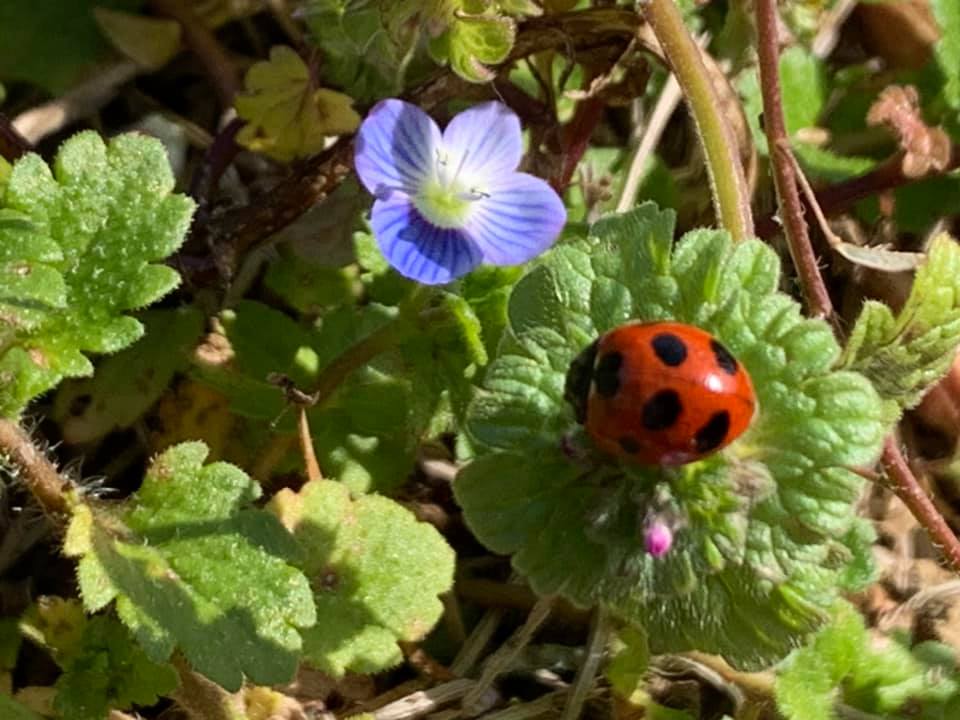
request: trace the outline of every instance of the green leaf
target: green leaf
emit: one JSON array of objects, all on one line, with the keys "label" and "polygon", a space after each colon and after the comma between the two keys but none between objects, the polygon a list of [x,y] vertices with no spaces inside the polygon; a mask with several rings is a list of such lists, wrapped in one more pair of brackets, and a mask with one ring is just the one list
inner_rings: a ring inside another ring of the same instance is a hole
[{"label": "green leaf", "polygon": [[324,58],[321,68],[322,77],[333,86],[341,87],[358,102],[371,103],[375,100],[399,94],[407,71],[406,57],[416,37],[406,32],[391,33],[384,29],[390,27],[390,14],[394,1],[382,2],[378,0],[310,0],[305,6],[304,12],[315,44],[323,50]]},{"label": "green leaf", "polygon": [[[0,27],[7,29],[0,47],[0,81],[22,81],[36,84],[54,95],[60,95],[84,75],[92,70],[95,63],[105,55],[109,48],[98,28],[92,12],[94,7],[118,10],[135,10],[143,0],[72,0],[66,3],[61,0],[4,0],[0,5]],[[50,32],[50,28],[57,28],[57,32]]]},{"label": "green leaf", "polygon": [[164,452],[152,463],[143,484],[132,500],[115,512],[77,505],[68,532],[64,552],[79,559],[78,580],[85,607],[93,613],[115,600],[119,617],[132,631],[150,659],[162,663],[178,647],[197,671],[231,691],[239,688],[245,675],[254,683],[269,684],[288,681],[294,673],[301,646],[299,630],[311,626],[317,618],[307,578],[288,563],[298,553],[294,542],[272,515],[251,506],[260,494],[259,487],[237,468],[224,462],[202,466],[208,451],[202,443],[183,443]]},{"label": "green leaf", "polygon": [[15,700],[0,689],[0,716],[7,720],[44,720],[40,715],[34,712]]},{"label": "green leaf", "polygon": [[[543,257],[516,286],[510,298],[508,327],[466,418],[466,428],[481,455],[459,473],[454,489],[471,530],[494,552],[513,554],[513,564],[540,594],[560,593],[579,606],[603,605],[622,618],[646,626],[652,653],[697,649],[718,653],[741,666],[763,666],[780,658],[826,618],[850,562],[864,558],[863,533],[850,532],[857,522],[853,506],[863,479],[846,468],[876,460],[887,425],[876,391],[862,374],[830,370],[840,351],[826,323],[802,318],[798,303],[777,291],[780,270],[776,254],[762,243],[751,241],[734,246],[724,232],[702,230],[689,233],[673,248],[673,215],[646,204],[628,214],[602,219],[585,236],[557,246]],[[740,360],[753,379],[760,410],[751,428],[739,441],[703,461],[674,469],[598,463],[585,467],[563,452],[562,445],[587,442],[563,396],[566,371],[574,357],[603,332],[632,318],[646,321],[671,319],[697,325],[717,336]],[[650,508],[667,506],[685,521],[668,556],[656,560],[647,554],[638,538],[643,518]]]},{"label": "green leaf", "polygon": [[54,700],[54,706],[64,720],[102,720],[111,709],[125,709],[134,704],[150,706],[177,687],[178,677],[172,665],[153,662],[134,642],[128,631],[115,618],[98,615],[85,624],[81,645],[56,682],[57,695]]},{"label": "green leaf", "polygon": [[909,648],[894,639],[885,638],[883,644],[878,644],[865,629],[863,620],[853,607],[840,601],[834,609],[832,622],[817,633],[809,645],[794,652],[779,669],[775,687],[778,709],[790,720],[833,720],[837,701],[872,717],[898,718],[913,717],[944,718],[953,716],[948,707],[955,709],[960,698],[960,688],[952,649],[937,643],[925,643]]},{"label": "green leaf", "polygon": [[180,278],[172,268],[158,263],[177,249],[185,237],[194,207],[190,198],[172,193],[174,182],[162,143],[136,134],[117,136],[107,145],[93,132],[81,132],[62,145],[52,170],[35,154],[17,160],[0,203],[0,271],[4,288],[0,308],[0,415],[15,416],[32,398],[56,385],[62,378],[89,375],[93,367],[84,352],[111,353],[126,347],[142,335],[142,325],[126,312],[144,307],[177,286]]},{"label": "green leaf", "polygon": [[934,54],[939,68],[944,77],[943,96],[949,106],[960,112],[960,5],[952,0],[931,0],[930,4],[940,29],[940,37],[934,47]]},{"label": "green leaf", "polygon": [[104,436],[114,429],[129,427],[153,405],[168,386],[175,373],[188,365],[190,353],[205,326],[201,312],[191,308],[176,310],[152,310],[139,315],[145,327],[145,336],[129,348],[107,358],[99,364],[93,378],[66,382],[58,390],[52,415],[61,425],[64,438],[68,443],[84,443]]},{"label": "green leaf", "polygon": [[269,61],[257,62],[246,72],[245,91],[237,96],[235,103],[238,115],[248,123],[237,134],[237,141],[249,149],[262,152],[281,161],[287,161],[315,154],[323,150],[327,137],[352,132],[359,126],[360,117],[352,108],[352,99],[343,93],[316,87],[308,67],[294,50],[285,46],[276,46],[271,51]]},{"label": "green leaf", "polygon": [[928,250],[926,262],[917,272],[909,298],[896,317],[889,307],[877,301],[866,301],[851,333],[840,363],[842,367],[855,370],[867,376],[890,407],[889,411],[895,418],[901,409],[908,409],[918,404],[927,390],[948,370],[960,341],[960,248],[949,236],[942,234],[934,239]]},{"label": "green leaf", "polygon": [[499,63],[506,59],[513,45],[516,33],[515,23],[508,18],[489,15],[464,15],[456,15],[449,32],[448,45],[449,60],[451,67],[458,75],[471,82],[489,82],[496,74],[486,66]]},{"label": "green leaf", "polygon": [[275,496],[270,506],[301,545],[304,572],[310,577],[321,622],[303,633],[305,658],[322,671],[341,677],[345,672],[374,673],[399,664],[403,659],[396,641],[415,641],[424,637],[440,617],[443,608],[437,596],[449,590],[453,582],[454,554],[433,526],[419,522],[408,510],[383,496],[367,495],[352,499],[344,484],[323,480],[308,483],[297,493],[285,489]]},{"label": "green leaf", "polygon": [[[788,135],[792,137],[798,130],[816,125],[826,100],[828,89],[821,62],[800,45],[793,45],[781,54],[779,62],[779,71],[784,110],[784,118]],[[762,101],[757,70],[752,68],[741,76],[737,83],[738,89],[744,100],[745,111],[757,149],[764,155],[768,154],[766,137],[760,125],[760,118],[762,114]]]}]

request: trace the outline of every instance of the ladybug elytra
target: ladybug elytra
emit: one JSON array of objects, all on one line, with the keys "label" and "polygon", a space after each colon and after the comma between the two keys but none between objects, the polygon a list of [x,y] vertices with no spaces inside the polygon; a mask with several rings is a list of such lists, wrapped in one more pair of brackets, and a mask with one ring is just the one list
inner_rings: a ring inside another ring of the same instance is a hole
[{"label": "ladybug elytra", "polygon": [[565,395],[590,438],[600,449],[615,456],[643,464],[671,466],[693,462],[727,445],[747,429],[756,410],[756,399],[751,380],[742,365],[715,337],[700,328],[676,322],[627,323],[610,330],[587,348],[572,363],[566,381]]}]

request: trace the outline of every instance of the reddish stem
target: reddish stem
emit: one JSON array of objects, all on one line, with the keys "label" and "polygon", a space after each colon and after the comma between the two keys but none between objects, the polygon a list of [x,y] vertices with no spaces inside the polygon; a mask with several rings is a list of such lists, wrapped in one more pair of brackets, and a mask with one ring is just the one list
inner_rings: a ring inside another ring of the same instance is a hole
[{"label": "reddish stem", "polygon": [[790,156],[790,150],[783,111],[779,74],[778,20],[775,0],[756,0],[757,44],[765,133],[767,138],[781,219],[792,258],[811,313],[817,317],[828,318],[832,313],[832,303],[822,278],[810,240],[797,184],[796,168]]},{"label": "reddish stem", "polygon": [[960,542],[921,485],[906,461],[895,439],[891,436],[886,439],[882,459],[882,463],[897,495],[928,533],[933,541],[940,546],[944,556],[954,571],[960,572]]},{"label": "reddish stem", "polygon": [[562,162],[559,175],[551,179],[551,184],[558,193],[562,194],[570,183],[574,172],[589,145],[591,136],[602,118],[605,104],[600,98],[589,98],[578,103],[572,118],[565,128],[562,134],[562,145],[563,149]]}]

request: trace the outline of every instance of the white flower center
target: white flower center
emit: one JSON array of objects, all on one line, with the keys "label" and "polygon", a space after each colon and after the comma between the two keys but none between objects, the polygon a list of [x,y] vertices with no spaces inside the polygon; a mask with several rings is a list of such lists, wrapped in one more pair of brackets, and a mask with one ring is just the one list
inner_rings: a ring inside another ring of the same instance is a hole
[{"label": "white flower center", "polygon": [[461,172],[467,160],[466,152],[455,169],[451,168],[449,156],[442,151],[438,151],[433,173],[426,179],[413,199],[416,209],[433,225],[446,229],[463,227],[467,220],[473,203],[481,198],[490,197],[488,193],[472,184]]}]

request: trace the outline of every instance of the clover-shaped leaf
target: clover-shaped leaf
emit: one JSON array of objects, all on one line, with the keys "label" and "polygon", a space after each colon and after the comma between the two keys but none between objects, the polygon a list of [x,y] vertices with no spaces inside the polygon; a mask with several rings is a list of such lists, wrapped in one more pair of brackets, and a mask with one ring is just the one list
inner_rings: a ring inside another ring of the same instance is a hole
[{"label": "clover-shaped leaf", "polygon": [[[853,504],[863,480],[848,467],[876,460],[886,425],[877,392],[862,374],[830,369],[841,352],[825,322],[802,318],[798,303],[777,291],[779,267],[775,253],[759,241],[732,244],[725,232],[701,230],[689,233],[673,248],[673,215],[646,204],[630,213],[601,220],[583,237],[555,247],[516,286],[509,301],[509,323],[481,389],[467,411],[466,422],[479,456],[460,472],[454,487],[470,528],[494,551],[513,554],[513,562],[539,594],[560,593],[580,606],[604,605],[619,617],[646,625],[652,653],[695,649],[719,653],[738,664],[756,667],[778,659],[825,618],[840,583],[858,575],[845,572],[850,561],[862,562],[864,534],[857,531]],[[572,411],[563,400],[565,375],[572,359],[600,334],[627,320],[678,320],[699,326],[717,336],[751,373],[760,409],[749,431],[727,449],[700,462],[670,470],[633,465],[597,464],[585,468],[562,450],[564,436],[578,438]],[[641,538],[643,517],[650,509],[665,507],[683,519],[670,552],[657,560],[646,553]]]},{"label": "clover-shaped leaf", "polygon": [[172,194],[174,180],[163,147],[158,140],[132,135],[118,136],[107,145],[93,132],[83,132],[64,143],[51,170],[37,155],[26,155],[15,164],[0,201],[0,284],[5,289],[0,298],[0,415],[16,415],[30,399],[54,386],[64,377],[89,375],[93,369],[84,352],[113,353],[141,337],[142,325],[124,312],[148,305],[176,286],[180,278],[172,268],[157,263],[180,247],[190,222],[194,203],[185,196]]},{"label": "clover-shaped leaf", "polygon": [[867,300],[851,333],[842,360],[842,366],[862,373],[870,379],[888,405],[891,417],[898,417],[900,409],[908,409],[918,404],[929,387],[947,372],[960,342],[960,246],[949,236],[942,234],[935,238],[929,248],[926,261],[917,272],[909,298],[896,316],[886,304]]},{"label": "clover-shaped leaf", "polygon": [[78,580],[85,607],[93,613],[115,600],[118,613],[151,659],[161,663],[178,647],[196,670],[228,689],[238,689],[244,676],[263,684],[287,681],[293,675],[301,645],[299,630],[310,626],[317,619],[307,578],[287,562],[298,553],[294,541],[271,515],[250,505],[260,494],[259,487],[237,468],[224,462],[202,466],[208,448],[197,442],[174,446],[159,456],[151,466],[139,492],[117,513],[78,504],[64,544],[67,555],[79,557]]},{"label": "clover-shaped leaf", "polygon": [[432,628],[443,610],[437,596],[452,587],[454,555],[434,527],[418,521],[409,511],[386,497],[369,495],[351,498],[349,490],[341,483],[325,480],[308,482],[297,494],[286,489],[276,495],[269,505],[302,546],[302,568],[312,581],[320,622],[313,628],[303,631],[305,656],[321,670],[338,676],[346,672],[373,673],[393,666],[403,660],[397,642],[419,640]]},{"label": "clover-shaped leaf", "polygon": [[263,152],[281,161],[312,155],[322,150],[327,137],[354,131],[360,123],[360,117],[352,108],[352,99],[348,96],[329,89],[317,88],[308,67],[294,50],[285,46],[278,46],[271,49],[270,60],[254,64],[246,75],[245,92],[237,97],[235,103],[239,116],[248,121],[237,135],[238,142],[251,149]]}]

